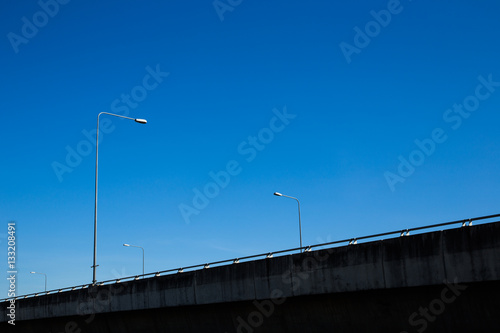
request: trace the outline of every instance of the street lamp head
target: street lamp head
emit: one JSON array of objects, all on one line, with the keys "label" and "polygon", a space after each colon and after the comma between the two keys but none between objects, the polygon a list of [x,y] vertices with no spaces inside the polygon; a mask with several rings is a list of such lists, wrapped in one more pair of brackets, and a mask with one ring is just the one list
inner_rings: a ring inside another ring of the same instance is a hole
[{"label": "street lamp head", "polygon": [[143,119],[135,119],[134,118],[135,122],[142,124],[147,124],[147,120]]},{"label": "street lamp head", "polygon": [[275,196],[279,196],[279,197],[283,196],[281,193],[277,192],[274,193]]},{"label": "street lamp head", "polygon": [[127,247],[131,247],[130,246],[129,244],[123,244],[123,246]]}]

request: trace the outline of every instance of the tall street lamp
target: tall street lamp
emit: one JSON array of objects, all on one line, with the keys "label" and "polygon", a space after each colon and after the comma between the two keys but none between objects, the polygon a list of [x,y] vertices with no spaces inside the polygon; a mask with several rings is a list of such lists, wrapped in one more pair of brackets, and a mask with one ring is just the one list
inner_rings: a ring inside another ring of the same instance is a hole
[{"label": "tall street lamp", "polygon": [[29,273],[33,274],[37,274],[44,275],[45,279],[45,293],[47,290],[47,275],[44,273],[40,273],[32,271],[32,272]]},{"label": "tall street lamp", "polygon": [[275,196],[284,197],[296,200],[298,204],[299,223],[299,227],[300,243],[300,252],[302,252],[302,241],[301,222],[301,215],[300,206],[300,202],[297,198],[285,195],[278,192],[275,192],[274,194]]},{"label": "tall street lamp", "polygon": [[96,145],[96,153],[95,176],[95,194],[94,217],[94,241],[93,264],[93,284],[97,283],[96,278],[96,267],[99,265],[96,265],[97,243],[97,213],[98,191],[98,158],[99,136],[99,118],[101,114],[104,114],[117,117],[133,120],[138,123],[142,124],[146,124],[147,120],[144,119],[132,118],[106,112],[100,112],[97,117],[97,122]]},{"label": "tall street lamp", "polygon": [[144,249],[143,247],[127,244],[123,244],[124,247],[134,247],[142,249],[143,259],[142,263],[142,267],[143,279],[144,277],[144,273],[145,275],[144,268]]}]

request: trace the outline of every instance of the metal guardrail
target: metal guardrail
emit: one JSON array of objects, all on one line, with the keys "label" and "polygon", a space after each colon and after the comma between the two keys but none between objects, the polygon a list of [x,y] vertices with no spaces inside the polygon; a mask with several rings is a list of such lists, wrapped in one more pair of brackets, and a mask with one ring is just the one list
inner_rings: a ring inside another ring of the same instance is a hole
[{"label": "metal guardrail", "polygon": [[[232,259],[214,262],[167,270],[154,273],[121,278],[99,282],[94,285],[88,284],[35,293],[9,298],[0,299],[0,303],[13,299],[17,300],[71,291],[85,289],[95,286],[101,286],[114,284],[138,280],[142,278],[151,278],[174,274],[178,274],[199,269],[208,269],[214,266],[218,266],[226,264],[236,264],[253,259],[262,258],[272,258],[276,255],[280,255],[297,251],[309,252],[313,249],[323,247],[341,244],[354,245],[359,241],[393,235],[398,235],[401,237],[409,236],[411,232],[459,224],[463,227],[469,227],[473,225],[473,222],[488,220],[500,217],[500,214],[472,218],[437,224],[400,230],[353,238],[340,240],[331,242],[296,248],[278,251]],[[483,223],[498,223],[499,221],[487,221]]]}]

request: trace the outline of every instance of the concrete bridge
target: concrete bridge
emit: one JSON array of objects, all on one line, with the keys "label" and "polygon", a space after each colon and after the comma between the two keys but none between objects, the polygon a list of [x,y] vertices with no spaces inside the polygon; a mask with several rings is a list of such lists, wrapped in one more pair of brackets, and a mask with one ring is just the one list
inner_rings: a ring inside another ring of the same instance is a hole
[{"label": "concrete bridge", "polygon": [[500,332],[500,222],[496,222],[356,244],[305,252],[231,264],[178,273],[84,288],[16,300],[16,326],[9,325],[8,309],[9,301],[0,303],[0,332],[38,332],[76,333],[141,332],[374,332]]}]

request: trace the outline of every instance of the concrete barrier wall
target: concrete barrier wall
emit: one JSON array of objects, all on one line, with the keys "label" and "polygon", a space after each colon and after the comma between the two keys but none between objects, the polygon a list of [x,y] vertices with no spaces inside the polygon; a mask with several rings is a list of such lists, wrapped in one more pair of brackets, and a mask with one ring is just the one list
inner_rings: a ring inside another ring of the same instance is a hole
[{"label": "concrete barrier wall", "polygon": [[[500,275],[500,222],[470,227],[434,232],[280,257],[236,264],[165,276],[26,299],[17,300],[17,322],[58,318],[91,318],[92,314],[105,314],[128,313],[166,309],[219,306],[223,304],[245,304],[258,300],[279,300],[315,296],[365,292],[431,286],[443,286],[444,280],[470,284],[498,282]],[[5,311],[0,311],[0,323],[8,321]],[[1,307],[6,308],[7,304],[3,303]]]}]

